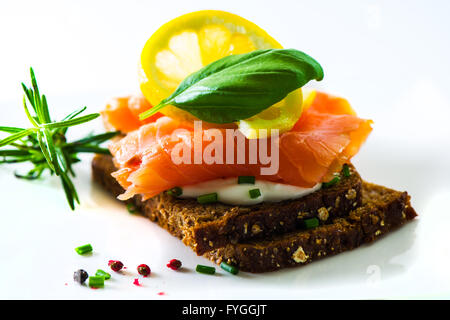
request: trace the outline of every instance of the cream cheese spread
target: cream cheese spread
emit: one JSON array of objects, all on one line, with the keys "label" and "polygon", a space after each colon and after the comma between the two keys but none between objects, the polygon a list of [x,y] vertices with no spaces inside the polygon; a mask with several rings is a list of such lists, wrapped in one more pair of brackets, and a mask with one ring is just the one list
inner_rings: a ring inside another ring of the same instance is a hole
[{"label": "cream cheese spread", "polygon": [[[208,181],[192,185],[182,187],[182,194],[178,197],[183,198],[195,198],[201,195],[212,193],[217,193],[219,201],[226,204],[237,205],[251,205],[263,202],[277,202],[285,200],[297,199],[321,189],[321,182],[310,188],[306,188],[285,184],[262,180],[255,180],[255,184],[238,184],[238,177],[231,177],[233,178],[217,179]],[[259,189],[261,194],[259,197],[252,199],[248,192],[253,189]]]}]

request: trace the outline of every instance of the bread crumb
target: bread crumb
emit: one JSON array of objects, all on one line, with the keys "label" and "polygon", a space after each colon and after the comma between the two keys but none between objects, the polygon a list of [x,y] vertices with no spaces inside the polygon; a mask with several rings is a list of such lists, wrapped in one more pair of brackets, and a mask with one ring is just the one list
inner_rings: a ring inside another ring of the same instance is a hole
[{"label": "bread crumb", "polygon": [[299,211],[297,217],[297,218],[302,219],[308,215],[310,213],[306,212]]},{"label": "bread crumb", "polygon": [[309,257],[310,256],[306,255],[302,247],[300,245],[294,253],[293,253],[292,257],[294,261],[298,263],[302,263],[306,262]]},{"label": "bread crumb", "polygon": [[248,227],[248,223],[245,223],[244,226],[244,234],[247,234],[248,230],[247,231]]},{"label": "bread crumb", "polygon": [[254,224],[251,229],[252,233],[252,234],[256,234],[262,231],[262,230],[258,224]]},{"label": "bread crumb", "polygon": [[378,230],[375,232],[375,236],[377,236],[381,234],[381,232],[382,231]]},{"label": "bread crumb", "polygon": [[325,207],[322,207],[318,209],[318,218],[323,221],[326,221],[327,220],[329,216],[329,212],[328,211]]},{"label": "bread crumb", "polygon": [[345,196],[347,199],[351,200],[356,198],[357,193],[355,189],[351,188],[351,190],[350,188]]},{"label": "bread crumb", "polygon": [[213,242],[211,241],[209,241],[209,246],[212,247],[213,247]]},{"label": "bread crumb", "polygon": [[340,204],[340,196],[338,196],[335,201],[335,208],[338,208]]}]

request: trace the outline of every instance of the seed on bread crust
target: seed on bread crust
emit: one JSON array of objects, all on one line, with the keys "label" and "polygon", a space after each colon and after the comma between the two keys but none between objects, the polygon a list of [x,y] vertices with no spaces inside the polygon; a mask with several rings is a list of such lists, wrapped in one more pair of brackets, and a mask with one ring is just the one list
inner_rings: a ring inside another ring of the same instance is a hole
[{"label": "seed on bread crust", "polygon": [[328,211],[325,207],[322,207],[318,209],[318,217],[321,221],[325,221],[327,220],[329,216],[329,212]]},{"label": "seed on bread crust", "polygon": [[253,234],[256,234],[262,231],[261,227],[258,224],[254,224],[251,229]]},{"label": "seed on bread crust", "polygon": [[356,190],[352,188],[351,189],[350,188],[345,196],[347,199],[352,200],[356,198],[357,194]]},{"label": "seed on bread crust", "polygon": [[336,196],[335,205],[336,210],[338,207],[339,207],[341,198],[340,197],[339,195],[337,198]]},{"label": "seed on bread crust", "polygon": [[298,211],[297,218],[302,219],[310,214],[308,212],[304,212],[300,211],[299,213]]},{"label": "seed on bread crust", "polygon": [[304,251],[302,247],[303,246],[299,246],[296,251],[292,254],[292,259],[297,263],[305,263],[309,257]]}]

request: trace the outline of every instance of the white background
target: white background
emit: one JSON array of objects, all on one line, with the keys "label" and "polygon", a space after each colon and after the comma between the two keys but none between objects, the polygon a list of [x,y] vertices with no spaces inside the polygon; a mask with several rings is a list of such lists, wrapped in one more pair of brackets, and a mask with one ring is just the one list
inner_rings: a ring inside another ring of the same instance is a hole
[{"label": "white background", "polygon": [[[374,244],[300,268],[260,275],[242,274],[236,278],[221,271],[215,276],[198,275],[194,270],[196,264],[210,264],[207,260],[196,256],[168,233],[143,218],[130,216],[121,204],[116,202],[90,182],[89,158],[77,167],[78,177],[76,181],[82,203],[75,213],[68,209],[58,181],[53,179],[37,182],[22,181],[13,178],[14,167],[0,167],[1,208],[0,241],[0,298],[68,298],[223,299],[394,298],[450,298],[450,243],[448,233],[450,218],[450,66],[449,23],[450,1],[242,1],[0,1],[0,125],[27,126],[21,105],[21,81],[29,82],[28,67],[34,66],[42,92],[46,93],[52,111],[58,116],[84,105],[92,112],[99,111],[110,97],[138,91],[137,62],[144,43],[160,25],[181,14],[202,9],[219,9],[239,14],[264,28],[284,46],[302,50],[317,59],[325,69],[325,79],[316,87],[348,98],[360,116],[375,120],[374,131],[354,161],[362,176],[367,180],[409,192],[420,218]],[[76,286],[71,279],[74,269],[84,268],[92,274],[98,268],[106,269],[108,259],[121,259],[128,268],[124,274],[115,274],[102,291]],[[148,263],[154,272],[153,276],[142,280],[143,287],[134,287],[135,267],[141,263]],[[94,254],[88,257],[78,256],[72,248],[88,242],[94,246]],[[184,262],[185,272],[172,272],[164,264],[175,256]],[[101,121],[95,121],[74,135],[92,130],[102,132]]]}]

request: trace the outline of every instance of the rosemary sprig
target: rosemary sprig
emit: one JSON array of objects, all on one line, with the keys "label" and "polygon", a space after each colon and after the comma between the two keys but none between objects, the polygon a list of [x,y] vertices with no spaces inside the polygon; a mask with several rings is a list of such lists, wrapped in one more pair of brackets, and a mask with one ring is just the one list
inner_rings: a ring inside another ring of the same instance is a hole
[{"label": "rosemary sprig", "polygon": [[66,135],[68,128],[88,122],[100,116],[99,113],[78,116],[87,109],[84,107],[69,114],[60,121],[52,121],[45,95],[40,94],[34,71],[30,67],[31,83],[31,88],[22,83],[22,87],[24,91],[23,104],[25,113],[31,124],[32,128],[25,128],[0,126],[0,131],[11,134],[0,141],[0,148],[9,147],[0,150],[0,163],[11,163],[30,162],[34,167],[24,175],[15,173],[15,177],[30,180],[38,179],[47,170],[53,175],[59,176],[70,208],[75,210],[75,203],[80,203],[77,192],[71,178],[76,176],[72,164],[79,162],[78,153],[96,153],[109,154],[108,149],[100,147],[100,144],[117,135],[119,132],[110,132],[94,135],[89,135],[81,139],[71,142],[67,142]]}]

